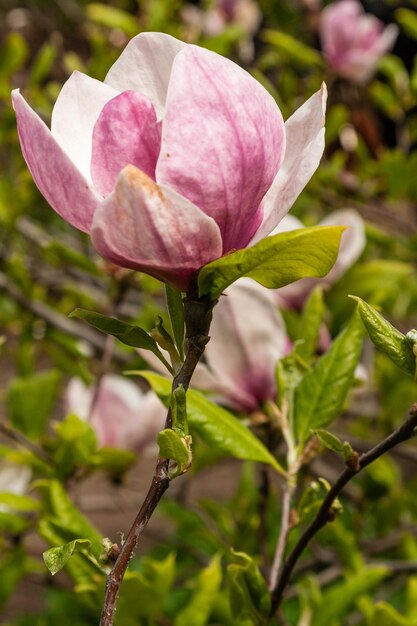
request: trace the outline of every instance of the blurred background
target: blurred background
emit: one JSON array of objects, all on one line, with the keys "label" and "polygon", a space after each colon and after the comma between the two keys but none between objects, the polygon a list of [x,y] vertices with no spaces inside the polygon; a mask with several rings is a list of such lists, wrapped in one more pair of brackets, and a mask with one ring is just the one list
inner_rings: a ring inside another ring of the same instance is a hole
[{"label": "blurred background", "polygon": [[[242,65],[274,96],[286,120],[325,81],[329,89],[325,155],[316,174],[290,212],[307,225],[315,225],[338,209],[352,208],[365,223],[366,245],[358,260],[347,264],[325,294],[328,339],[343,329],[355,306],[346,296],[352,293],[374,304],[404,333],[417,325],[417,2],[363,1],[363,8],[387,26],[395,24],[397,29],[375,55],[368,41],[353,61],[338,62],[323,21],[325,6],[336,5],[315,0],[219,0],[199,2],[176,0],[115,1],[104,3],[70,0],[16,2],[0,0],[0,395],[1,401],[0,490],[17,496],[0,498],[0,623],[12,626],[87,625],[97,623],[98,604],[92,600],[87,581],[78,571],[51,577],[39,558],[44,548],[64,542],[65,534],[49,521],[59,510],[69,511],[68,493],[98,530],[116,542],[118,532],[127,530],[153,470],[155,450],[138,441],[134,452],[126,441],[111,441],[116,451],[104,455],[88,444],[91,427],[86,425],[83,443],[78,424],[61,421],[68,410],[66,397],[68,381],[76,376],[87,387],[110,372],[117,374],[145,365],[138,355],[67,315],[78,306],[132,320],[151,330],[156,314],[164,315],[164,294],[157,280],[111,267],[97,256],[86,236],[69,226],[51,210],[35,186],[21,154],[10,96],[11,89],[18,88],[47,123],[61,87],[75,69],[101,80],[131,38],[142,31],[161,31],[225,55]],[[411,444],[394,456],[380,461],[348,492],[347,515],[320,535],[303,588],[294,589],[282,625],[417,625],[416,448]],[[126,600],[127,607],[137,596],[156,607],[130,616],[122,606],[118,623],[124,626],[233,624],[220,595],[198,619],[185,612],[208,582],[192,580],[224,541],[251,552],[249,533],[257,526],[257,471],[227,459],[216,464],[202,444],[193,474],[175,486],[146,537],[147,558],[135,565],[141,583]],[[416,397],[414,382],[368,345],[364,349],[364,378],[337,428],[359,447],[380,439],[399,423]],[[320,621],[301,621],[303,603],[318,607],[331,603],[334,585],[339,585],[335,611]],[[288,306],[282,311],[290,340],[297,341],[302,312]],[[357,577],[364,562],[389,563],[389,576]],[[325,456],[313,462],[312,473],[333,480],[336,470]],[[45,481],[38,489],[41,505],[28,486],[32,477]],[[389,607],[376,612],[372,585],[378,586],[378,599]],[[341,16],[336,19],[336,40],[344,38]],[[177,554],[177,571],[173,568],[171,555]],[[19,477],[16,468],[30,472]]]}]

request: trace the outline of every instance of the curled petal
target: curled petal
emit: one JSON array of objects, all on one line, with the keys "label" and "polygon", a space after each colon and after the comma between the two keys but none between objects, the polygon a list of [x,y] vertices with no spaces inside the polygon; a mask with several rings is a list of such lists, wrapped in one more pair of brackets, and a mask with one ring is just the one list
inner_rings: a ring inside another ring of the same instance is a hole
[{"label": "curled petal", "polygon": [[81,172],[87,180],[91,181],[90,171],[92,151],[92,138],[94,126],[104,105],[117,95],[117,91],[97,80],[75,70],[63,86],[53,109],[51,123],[51,132],[61,147]]},{"label": "curled petal", "polygon": [[160,149],[160,138],[161,134],[160,125],[157,121],[154,107],[148,99],[141,94],[131,91],[126,91],[109,101],[103,108],[95,125],[93,133],[93,149],[91,167],[91,174],[95,185],[99,192],[106,196],[111,192],[119,174],[126,165],[131,164],[135,166],[153,179],[155,178],[155,168]]},{"label": "curled petal", "polygon": [[148,32],[139,34],[130,41],[119,58],[110,69],[104,82],[119,91],[133,90],[139,92],[148,97],[155,107],[159,118],[163,117],[165,107],[166,95],[170,78],[172,65],[177,54],[187,45],[171,36],[163,33]]},{"label": "curled petal", "polygon": [[19,136],[23,154],[29,169],[41,193],[58,214],[75,227],[85,232],[89,232],[93,214],[99,199],[90,185],[70,159],[64,152],[45,124],[29,106],[17,89],[12,92],[13,105],[16,112]]},{"label": "curled petal", "polygon": [[285,127],[287,146],[284,160],[275,178],[262,203],[263,209],[263,221],[252,240],[252,244],[269,235],[287,213],[318,167],[324,148],[324,127],[327,92],[324,82],[322,88],[311,97],[286,121]]},{"label": "curled petal", "polygon": [[156,179],[173,187],[216,221],[222,234],[224,252],[245,246],[258,227],[262,217],[259,208],[260,202],[271,184],[282,161],[285,149],[285,133],[281,114],[275,102],[262,86],[245,71],[229,60],[207,50],[189,45],[175,57],[167,96],[166,113],[163,124],[161,154],[157,166]]},{"label": "curled petal", "polygon": [[277,361],[284,355],[286,347],[286,335],[284,323],[278,311],[273,294],[250,279],[242,279],[227,289],[216,308],[211,328],[211,340],[206,347],[206,355],[211,371],[215,373],[218,384],[215,390],[227,393],[230,405],[248,411],[256,410],[263,401],[275,397],[275,369]]},{"label": "curled petal", "polygon": [[159,186],[142,172],[130,164],[121,173],[112,194],[100,204],[95,214],[91,235],[94,246],[102,256],[121,266],[143,271],[184,291],[188,288],[191,277],[205,264],[221,255],[221,240],[219,230],[215,222],[187,200],[168,187]]}]

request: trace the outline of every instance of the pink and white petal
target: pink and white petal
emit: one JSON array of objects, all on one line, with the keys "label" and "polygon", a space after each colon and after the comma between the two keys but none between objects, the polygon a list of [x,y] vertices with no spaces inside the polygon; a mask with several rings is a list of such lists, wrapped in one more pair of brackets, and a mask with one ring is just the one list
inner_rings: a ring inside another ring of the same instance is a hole
[{"label": "pink and white petal", "polygon": [[112,194],[100,204],[95,214],[91,234],[93,243],[99,253],[105,258],[121,266],[145,272],[184,291],[188,289],[191,277],[205,264],[221,256],[221,237],[216,223],[202,212],[190,202],[168,187],[159,186],[142,172],[130,164],[121,173]]},{"label": "pink and white petal", "polygon": [[90,185],[60,146],[46,125],[27,103],[18,90],[13,90],[12,95],[13,104],[16,114],[19,137],[24,158],[38,188],[47,201],[58,214],[75,227],[85,232],[89,232],[93,215],[99,199],[95,192]]},{"label": "pink and white petal", "polygon": [[359,258],[366,245],[365,224],[358,212],[353,209],[345,209],[334,211],[321,221],[320,225],[326,226],[339,225],[349,226],[342,235],[340,249],[336,263],[324,279],[327,284],[332,284]]},{"label": "pink and white petal", "polygon": [[118,92],[107,85],[75,70],[63,86],[53,109],[51,123],[51,131],[56,140],[87,180],[91,180],[90,170],[92,151],[92,141],[93,129],[102,109],[107,102],[116,96]]},{"label": "pink and white petal", "polygon": [[110,69],[104,82],[119,91],[134,90],[148,97],[155,107],[159,119],[163,118],[167,91],[171,73],[172,65],[177,54],[187,45],[171,36],[163,33],[148,32],[139,34],[130,41],[118,59]]},{"label": "pink and white petal", "polygon": [[237,390],[234,394],[228,394],[233,402],[248,411],[254,410],[264,401],[275,396],[275,369],[277,361],[284,355],[286,347],[286,335],[284,323],[275,303],[274,295],[250,279],[242,279],[229,288],[216,307],[211,328],[211,339],[206,348],[206,357],[211,370],[216,373],[216,377],[222,384]]},{"label": "pink and white petal", "polygon": [[174,62],[167,96],[166,113],[163,124],[161,154],[157,165],[156,180],[173,187],[216,221],[222,234],[224,252],[246,246],[261,221],[260,202],[271,184],[282,161],[285,149],[285,133],[281,114],[274,100],[254,78],[231,61],[205,49],[189,45],[178,54]]},{"label": "pink and white petal", "polygon": [[155,168],[160,150],[161,130],[161,125],[157,122],[155,109],[149,99],[135,91],[126,91],[111,100],[104,106],[94,127],[92,145],[91,175],[96,189],[104,196],[110,194],[116,182],[117,177],[126,165],[131,164],[135,166],[153,179],[155,179]]},{"label": "pink and white petal", "polygon": [[324,127],[327,92],[326,86],[323,82],[321,89],[311,97],[286,121],[285,127],[287,146],[284,160],[271,186],[262,202],[263,212],[263,221],[252,240],[251,245],[268,235],[269,235],[287,213],[316,170],[318,166],[324,150],[325,141],[324,136],[325,132]]}]

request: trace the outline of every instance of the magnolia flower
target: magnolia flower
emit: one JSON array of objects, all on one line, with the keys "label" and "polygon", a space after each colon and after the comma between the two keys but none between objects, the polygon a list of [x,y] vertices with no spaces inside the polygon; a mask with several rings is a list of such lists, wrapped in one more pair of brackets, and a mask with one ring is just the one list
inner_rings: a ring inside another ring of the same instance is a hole
[{"label": "magnolia flower", "polygon": [[76,414],[79,418],[89,421],[95,432],[100,446],[108,446],[121,448],[142,449],[156,440],[157,433],[164,428],[166,410],[161,402],[152,391],[143,392],[132,382],[120,376],[108,374],[102,378],[97,396],[95,386],[87,387],[80,378],[72,378],[68,385],[65,398],[67,411]]},{"label": "magnolia flower", "polygon": [[[278,303],[285,308],[300,308],[308,297],[312,290],[317,284],[321,284],[325,287],[329,287],[338,280],[359,257],[364,249],[366,243],[364,222],[359,214],[354,209],[343,209],[331,213],[320,222],[320,226],[343,225],[349,227],[343,232],[338,257],[333,267],[324,279],[304,278],[277,290]],[[282,221],[279,226],[272,234],[289,231],[305,227],[303,223],[293,216],[286,216]]]},{"label": "magnolia flower", "polygon": [[29,106],[17,89],[12,95],[23,154],[37,186],[50,204],[69,223],[90,235],[95,248],[105,258],[120,266],[142,271],[186,291],[191,280],[203,265],[231,251],[251,245],[269,234],[287,212],[318,166],[324,147],[325,86],[313,96],[284,124],[279,108],[265,89],[248,73],[231,61],[203,48],[184,43],[162,33],[141,33],[129,43],[102,83],[75,71],[62,88],[53,110],[50,130]]},{"label": "magnolia flower", "polygon": [[323,10],[320,23],[320,35],[324,55],[328,63],[336,73],[343,77],[358,83],[366,82],[373,74],[380,58],[392,48],[398,35],[397,25],[391,24],[385,28],[383,23],[373,15],[365,14],[362,5],[356,0],[342,0],[331,4]]}]

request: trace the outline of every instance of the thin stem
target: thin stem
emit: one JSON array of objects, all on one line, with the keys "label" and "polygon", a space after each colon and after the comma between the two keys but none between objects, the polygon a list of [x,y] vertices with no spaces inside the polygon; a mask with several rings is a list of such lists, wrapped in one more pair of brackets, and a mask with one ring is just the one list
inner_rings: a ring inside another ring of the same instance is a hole
[{"label": "thin stem", "polygon": [[258,502],[259,524],[259,528],[258,532],[261,560],[261,570],[265,576],[268,569],[268,556],[267,533],[267,521],[266,516],[270,492],[270,481],[268,472],[268,468],[265,464],[260,467],[259,494]]},{"label": "thin stem", "polygon": [[272,591],[276,586],[281,567],[287,541],[290,529],[291,505],[292,498],[296,485],[294,477],[291,476],[286,482],[283,489],[283,494],[280,531],[270,575],[269,588]]},{"label": "thin stem", "polygon": [[285,589],[290,580],[293,570],[299,559],[311,540],[321,528],[334,519],[333,504],[345,486],[355,475],[396,446],[412,437],[417,426],[417,403],[411,407],[409,418],[391,434],[370,450],[360,456],[357,467],[346,467],[328,493],[313,521],[304,532],[286,561],[271,595],[271,616],[275,613],[282,601]]},{"label": "thin stem", "polygon": [[[112,626],[121,584],[129,562],[141,536],[154,511],[170,483],[169,472],[169,459],[159,457],[148,493],[130,530],[113,567],[107,578],[104,603],[100,622],[100,626]],[[185,345],[185,360],[180,371],[173,380],[172,391],[182,384],[184,389],[188,389],[193,372],[204,351],[205,346],[209,339],[208,334],[212,316],[212,310],[216,302],[197,297],[193,294],[188,294],[184,301],[184,312],[186,332]],[[167,414],[165,428],[172,428],[172,413],[170,408]]]}]

